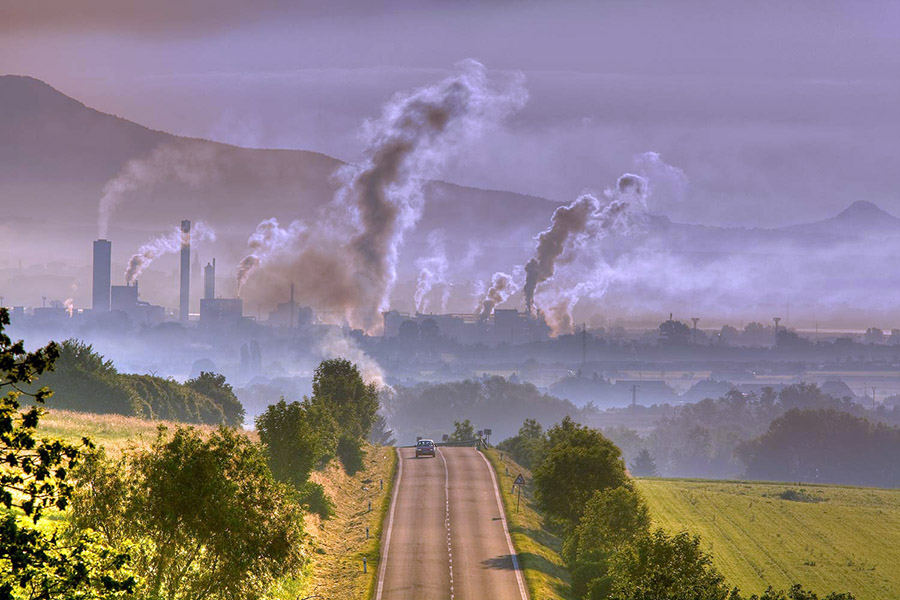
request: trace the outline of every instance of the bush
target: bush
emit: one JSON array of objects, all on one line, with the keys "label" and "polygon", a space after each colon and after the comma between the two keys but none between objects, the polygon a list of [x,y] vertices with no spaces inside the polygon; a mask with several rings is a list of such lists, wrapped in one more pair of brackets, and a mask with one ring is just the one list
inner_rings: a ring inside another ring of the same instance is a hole
[{"label": "bush", "polygon": [[335,515],[335,503],[330,499],[321,485],[310,481],[307,481],[298,492],[298,500],[301,505],[310,512],[318,515],[323,519],[328,519]]},{"label": "bush", "polygon": [[344,436],[339,440],[337,450],[337,455],[341,462],[346,473],[351,476],[365,468],[365,452],[362,448],[359,440],[348,436]]}]

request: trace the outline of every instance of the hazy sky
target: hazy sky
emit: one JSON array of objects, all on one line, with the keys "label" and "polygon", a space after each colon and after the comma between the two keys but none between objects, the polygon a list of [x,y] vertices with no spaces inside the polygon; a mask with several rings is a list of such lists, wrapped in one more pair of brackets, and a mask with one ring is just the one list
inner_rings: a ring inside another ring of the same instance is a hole
[{"label": "hazy sky", "polygon": [[661,197],[657,210],[680,220],[721,224],[771,225],[829,217],[855,200],[867,199],[900,214],[900,2],[875,0],[848,2],[518,2],[418,1],[381,3],[368,0],[323,2],[208,0],[170,0],[124,4],[118,0],[0,1],[0,73],[34,75],[91,106],[159,129],[251,146],[314,149],[349,160],[357,156],[359,124],[397,90],[435,80],[463,58],[477,58],[493,70],[524,72],[531,97],[525,110],[449,169],[447,180],[541,195],[566,203],[583,189],[603,189],[632,166],[632,155],[651,150],[685,171],[691,184],[680,204]]}]

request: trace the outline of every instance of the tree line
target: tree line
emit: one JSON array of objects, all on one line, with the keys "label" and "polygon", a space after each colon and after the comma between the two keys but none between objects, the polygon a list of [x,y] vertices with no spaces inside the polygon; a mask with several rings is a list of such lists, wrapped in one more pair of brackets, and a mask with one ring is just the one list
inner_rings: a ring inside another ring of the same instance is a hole
[{"label": "tree line", "polygon": [[56,390],[51,406],[64,407],[69,410],[105,414],[114,414],[180,422],[241,427],[246,412],[223,375],[205,372],[183,384],[173,380],[151,375],[124,374],[118,372],[111,360],[107,360],[90,345],[71,339],[58,344],[58,356],[51,369],[42,376],[41,383]]},{"label": "tree line", "polygon": [[[567,417],[546,431],[534,420],[526,420],[518,434],[498,445],[533,471],[534,495],[539,508],[549,524],[563,536],[563,557],[571,576],[573,595],[584,600],[744,600],[739,590],[730,586],[712,564],[711,556],[701,550],[699,538],[686,532],[670,534],[661,529],[652,529],[648,507],[627,472],[619,448],[599,431],[579,424]],[[786,590],[768,589],[764,594],[751,596],[749,600],[817,600],[817,596],[799,586]],[[853,596],[846,593],[830,593],[824,600],[852,600]]]}]

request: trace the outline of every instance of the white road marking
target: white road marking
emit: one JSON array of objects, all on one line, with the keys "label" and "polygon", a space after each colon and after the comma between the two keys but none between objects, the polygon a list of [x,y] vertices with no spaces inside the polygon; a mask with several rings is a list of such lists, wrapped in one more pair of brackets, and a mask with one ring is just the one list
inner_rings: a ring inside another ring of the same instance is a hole
[{"label": "white road marking", "polygon": [[497,505],[500,512],[502,525],[516,576],[519,589],[522,600],[528,600],[528,596],[519,565],[517,555],[514,549],[508,527],[496,477],[492,466],[482,452],[478,452],[487,466],[490,475],[492,480]]},{"label": "white road marking", "polygon": [[450,600],[453,600],[454,596],[452,553],[450,510],[449,481],[449,469],[445,458],[439,448],[436,449],[442,460],[445,473],[445,523],[447,531],[447,541],[449,564]]},{"label": "white road marking", "polygon": [[384,576],[387,564],[394,518],[395,509],[402,475],[403,458],[399,448],[396,450],[398,465],[398,470],[393,489],[387,527],[384,539],[384,547],[378,571],[378,580],[376,589],[375,600],[381,600],[384,582]]}]

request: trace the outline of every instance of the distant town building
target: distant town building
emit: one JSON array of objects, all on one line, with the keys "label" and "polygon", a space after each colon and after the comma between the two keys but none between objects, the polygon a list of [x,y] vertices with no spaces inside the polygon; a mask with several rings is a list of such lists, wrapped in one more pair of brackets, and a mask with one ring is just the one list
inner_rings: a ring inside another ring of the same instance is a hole
[{"label": "distant town building", "polygon": [[212,299],[203,298],[200,303],[200,325],[204,327],[227,325],[237,325],[243,318],[243,303],[241,299],[210,298]]},{"label": "distant town building", "polygon": [[93,242],[93,270],[92,293],[92,307],[94,311],[101,311],[105,312],[110,310],[111,262],[111,241],[104,239],[99,239]]}]

